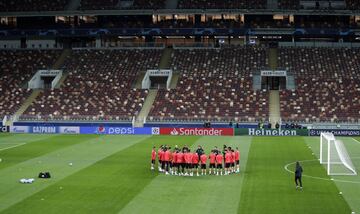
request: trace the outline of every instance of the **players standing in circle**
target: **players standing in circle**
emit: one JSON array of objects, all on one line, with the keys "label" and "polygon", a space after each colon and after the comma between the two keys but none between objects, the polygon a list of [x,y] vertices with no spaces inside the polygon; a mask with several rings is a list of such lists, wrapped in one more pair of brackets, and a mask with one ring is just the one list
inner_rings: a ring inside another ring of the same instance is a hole
[{"label": "players standing in circle", "polygon": [[[296,189],[300,188],[301,191],[303,187],[302,184],[302,175],[303,171],[302,167],[298,161],[296,162],[295,173],[295,179]],[[300,183],[300,187],[299,185]]]},{"label": "players standing in circle", "polygon": [[217,166],[216,164],[217,170],[216,175],[223,175],[222,168],[223,168],[222,164],[223,160],[223,155],[219,152],[216,156],[216,162]]},{"label": "players standing in circle", "polygon": [[154,168],[156,157],[156,149],[155,151],[156,147],[154,145],[152,150],[151,157],[151,170],[154,170]]},{"label": "players standing in circle", "polygon": [[240,164],[239,166],[240,153],[238,149],[238,147],[236,147],[235,156],[236,168],[236,172],[239,173],[240,173]]},{"label": "players standing in circle", "polygon": [[210,162],[209,165],[209,175],[213,174],[214,176],[216,173],[216,168],[215,164],[216,162],[215,158],[216,160],[216,155],[215,150],[212,150],[210,154],[209,155]]},{"label": "players standing in circle", "polygon": [[207,157],[205,153],[203,153],[203,155],[202,153],[200,157],[201,167],[201,175],[206,175],[206,165]]}]

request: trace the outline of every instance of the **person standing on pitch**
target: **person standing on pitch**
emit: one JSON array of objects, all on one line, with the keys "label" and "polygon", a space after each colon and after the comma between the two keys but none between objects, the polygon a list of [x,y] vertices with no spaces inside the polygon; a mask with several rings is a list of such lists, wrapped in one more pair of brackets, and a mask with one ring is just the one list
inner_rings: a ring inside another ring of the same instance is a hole
[{"label": "person standing on pitch", "polygon": [[[300,188],[301,191],[302,189],[302,174],[303,170],[302,167],[298,161],[296,162],[295,173],[295,177],[296,189]],[[300,187],[299,185],[300,183]]]}]

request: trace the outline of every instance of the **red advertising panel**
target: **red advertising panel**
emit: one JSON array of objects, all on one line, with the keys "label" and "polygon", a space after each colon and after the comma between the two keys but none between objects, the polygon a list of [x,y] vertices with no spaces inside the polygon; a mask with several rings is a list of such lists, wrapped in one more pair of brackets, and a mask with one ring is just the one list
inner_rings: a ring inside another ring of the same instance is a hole
[{"label": "red advertising panel", "polygon": [[229,136],[233,136],[234,134],[234,129],[232,128],[160,128],[160,135],[177,135],[181,136],[182,135],[190,135],[209,136],[225,136],[223,135]]}]

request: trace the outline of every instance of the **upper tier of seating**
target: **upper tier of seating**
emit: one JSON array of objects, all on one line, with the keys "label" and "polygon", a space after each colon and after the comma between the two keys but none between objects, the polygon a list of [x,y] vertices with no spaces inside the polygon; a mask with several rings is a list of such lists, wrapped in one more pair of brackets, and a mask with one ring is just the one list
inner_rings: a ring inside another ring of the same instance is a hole
[{"label": "upper tier of seating", "polygon": [[61,119],[68,117],[89,116],[89,119],[96,118],[115,119],[130,118],[136,115],[141,108],[147,94],[147,90],[131,89],[137,76],[140,71],[157,68],[160,60],[161,50],[77,50],[65,61],[64,70],[69,73],[63,85],[60,89],[55,89],[47,91],[41,94],[31,106],[26,110],[25,115],[33,115],[48,116]]},{"label": "upper tier of seating", "polygon": [[2,12],[25,11],[53,11],[64,10],[66,5],[67,4],[69,0],[17,0],[0,0],[0,11]]},{"label": "upper tier of seating", "polygon": [[225,0],[221,1],[215,0],[179,0],[178,4],[178,8],[181,9],[235,9],[233,8],[240,9],[265,9],[267,4],[267,0]]},{"label": "upper tier of seating", "polygon": [[81,4],[80,8],[84,10],[105,10],[126,9],[160,9],[165,7],[165,0],[135,0],[131,2],[132,1],[106,0],[99,1],[95,0],[81,0]]},{"label": "upper tier of seating", "polygon": [[359,49],[343,49],[321,48],[281,48],[279,51],[279,65],[294,73],[296,78],[296,90],[284,90],[280,92],[281,108],[281,115],[283,119],[288,120],[319,121],[357,121],[360,117],[360,80],[358,73],[360,68]]},{"label": "upper tier of seating", "polygon": [[[300,2],[300,0],[278,0],[278,8],[283,9],[287,9],[296,10],[301,9]],[[360,8],[360,1],[358,0],[345,0],[346,5],[346,9],[355,10],[359,10]],[[328,1],[325,2],[328,4]],[[331,9],[331,6],[330,8],[327,9]]]},{"label": "upper tier of seating", "polygon": [[263,91],[253,91],[252,84],[251,72],[256,71],[263,67],[267,67],[267,59],[265,49],[248,47],[232,47],[215,50],[175,50],[172,56],[171,68],[176,72],[180,73],[179,79],[176,89],[166,90],[160,90],[156,98],[153,106],[150,112],[150,119],[157,119],[161,118],[168,119],[174,118],[187,120],[191,119],[210,120],[228,120],[233,119],[249,121],[267,117],[268,111],[267,92]]},{"label": "upper tier of seating", "polygon": [[22,50],[0,50],[0,116],[9,115],[13,114],[21,105],[30,94],[32,90],[26,89],[26,84],[37,71],[39,69],[45,69],[49,68],[54,64],[56,60],[60,55],[62,51],[49,50],[45,51],[35,50],[28,51]]}]

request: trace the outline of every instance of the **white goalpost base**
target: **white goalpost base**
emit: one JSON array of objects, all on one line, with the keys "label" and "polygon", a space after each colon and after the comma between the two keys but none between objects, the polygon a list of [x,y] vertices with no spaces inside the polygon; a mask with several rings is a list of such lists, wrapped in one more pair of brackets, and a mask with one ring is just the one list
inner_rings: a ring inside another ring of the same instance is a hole
[{"label": "white goalpost base", "polygon": [[349,155],[342,141],[336,139],[332,133],[327,133],[323,132],[320,136],[320,164],[326,164],[327,175],[357,175],[357,173]]}]

